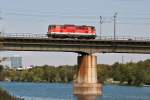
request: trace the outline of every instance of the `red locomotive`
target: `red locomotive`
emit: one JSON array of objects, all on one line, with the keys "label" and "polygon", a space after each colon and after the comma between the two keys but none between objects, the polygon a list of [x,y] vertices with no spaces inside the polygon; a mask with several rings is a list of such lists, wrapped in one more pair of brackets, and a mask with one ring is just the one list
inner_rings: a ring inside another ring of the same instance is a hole
[{"label": "red locomotive", "polygon": [[86,39],[95,39],[96,35],[96,31],[94,26],[90,26],[84,25],[81,26],[77,25],[49,25],[48,29],[48,33],[47,35],[48,37],[57,38],[71,38]]}]

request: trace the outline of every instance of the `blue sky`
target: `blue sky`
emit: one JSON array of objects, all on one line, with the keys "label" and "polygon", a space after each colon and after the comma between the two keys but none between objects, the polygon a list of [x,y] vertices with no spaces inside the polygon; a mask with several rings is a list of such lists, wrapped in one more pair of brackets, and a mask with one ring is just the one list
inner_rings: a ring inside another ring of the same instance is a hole
[{"label": "blue sky", "polygon": [[[150,37],[150,5],[149,7],[150,1],[148,0],[0,0],[0,17],[2,17],[2,20],[0,20],[0,30],[9,33],[35,33],[46,34],[48,25],[51,24],[76,24],[83,25],[81,24],[93,25],[97,28],[97,33],[99,36],[99,16],[102,16],[104,22],[102,25],[102,36],[113,36],[113,16],[116,11],[118,13],[117,18],[117,36],[125,36]],[[48,64],[52,65],[69,64],[76,64],[76,60],[77,54],[73,53],[39,52],[2,52],[1,50],[0,55],[3,56],[18,55],[23,56],[24,65],[36,65],[41,64],[39,65]],[[111,64],[116,61],[121,61],[122,55],[124,55],[124,60],[129,62],[130,60],[135,61],[143,60],[149,58],[150,58],[150,55],[136,54],[96,54],[98,57],[98,63],[106,63]]]}]

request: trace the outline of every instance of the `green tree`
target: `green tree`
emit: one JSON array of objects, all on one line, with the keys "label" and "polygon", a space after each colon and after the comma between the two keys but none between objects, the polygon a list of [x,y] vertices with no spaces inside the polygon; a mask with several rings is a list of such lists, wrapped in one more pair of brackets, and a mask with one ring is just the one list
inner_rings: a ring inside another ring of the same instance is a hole
[{"label": "green tree", "polygon": [[0,81],[3,81],[4,79],[4,70],[3,72],[4,69],[2,65],[0,65]]}]

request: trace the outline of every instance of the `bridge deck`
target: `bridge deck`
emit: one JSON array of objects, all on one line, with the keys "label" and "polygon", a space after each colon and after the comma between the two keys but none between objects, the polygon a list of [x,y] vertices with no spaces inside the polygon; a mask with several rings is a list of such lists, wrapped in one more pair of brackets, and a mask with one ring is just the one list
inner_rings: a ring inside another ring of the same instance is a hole
[{"label": "bridge deck", "polygon": [[37,37],[17,36],[13,35],[15,36],[1,36],[0,39],[0,49],[2,50],[21,51],[53,51],[64,52],[68,52],[87,53],[150,53],[150,41],[147,37],[147,39],[141,39],[135,38],[134,40],[130,38],[126,39],[128,38],[116,38],[116,40],[113,40],[113,38],[104,37],[101,39],[88,40],[84,39],[58,39],[48,38],[45,36],[41,37]]}]

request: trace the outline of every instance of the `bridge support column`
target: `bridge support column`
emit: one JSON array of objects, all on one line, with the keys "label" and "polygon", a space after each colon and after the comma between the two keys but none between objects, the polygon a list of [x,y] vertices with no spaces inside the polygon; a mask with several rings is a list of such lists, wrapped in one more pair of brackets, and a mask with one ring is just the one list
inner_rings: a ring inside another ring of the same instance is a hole
[{"label": "bridge support column", "polygon": [[85,54],[80,55],[82,56],[78,56],[78,68],[79,66],[77,77],[75,81],[74,82],[74,95],[77,95],[79,97],[81,95],[92,95],[96,96],[98,95],[102,95],[102,84],[99,84],[97,81],[97,66],[96,68],[97,57],[93,55]]}]

